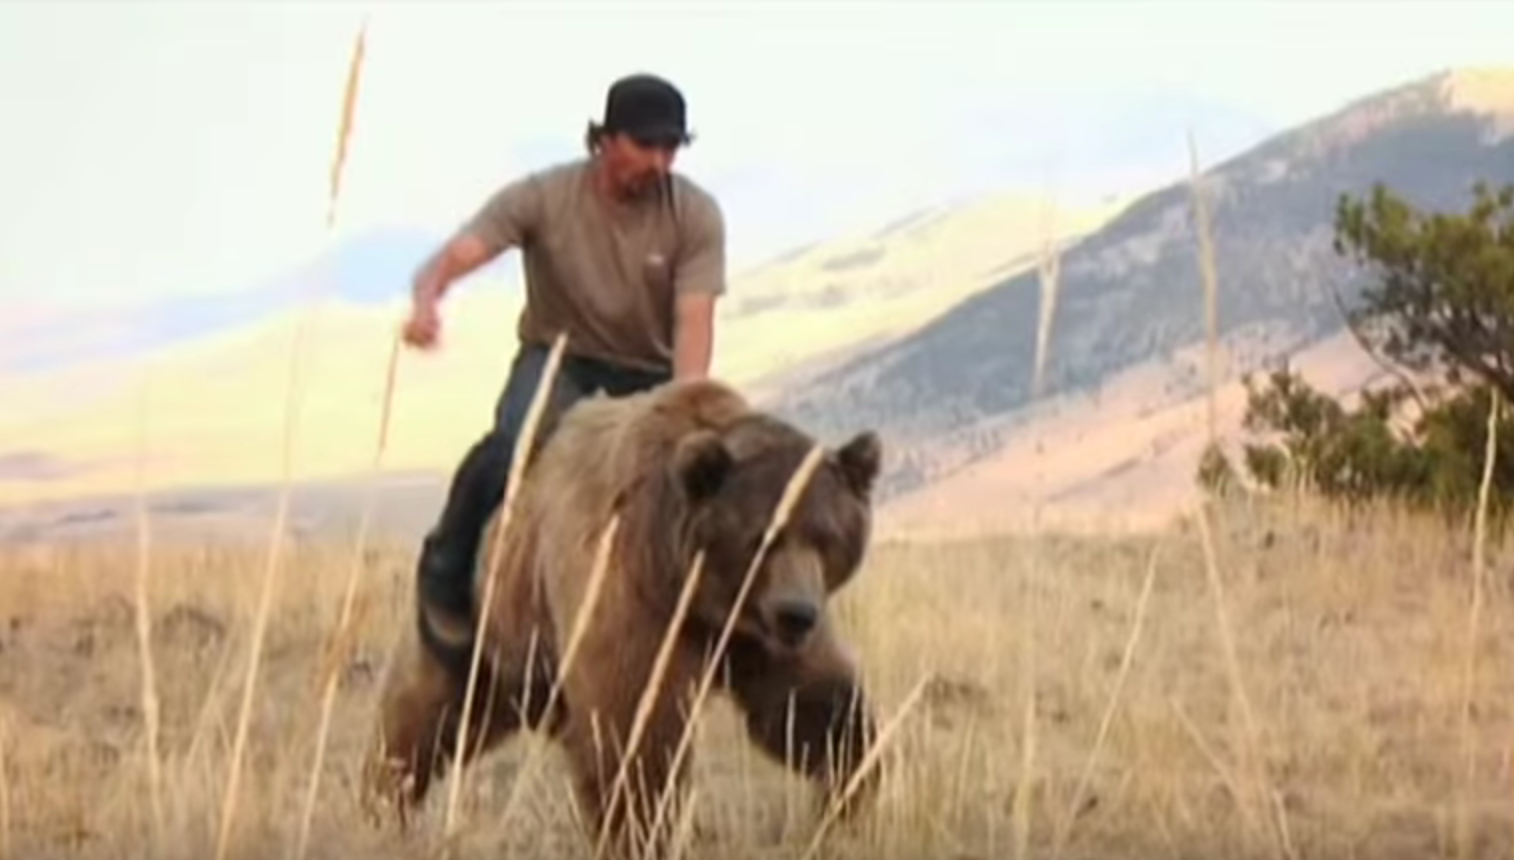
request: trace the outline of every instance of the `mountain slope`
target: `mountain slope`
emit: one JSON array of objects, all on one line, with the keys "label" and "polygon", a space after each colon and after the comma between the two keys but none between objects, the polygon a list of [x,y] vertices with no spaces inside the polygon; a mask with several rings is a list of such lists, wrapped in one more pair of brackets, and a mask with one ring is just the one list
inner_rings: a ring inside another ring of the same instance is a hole
[{"label": "mountain slope", "polygon": [[[895,535],[969,535],[1054,527],[1109,532],[1160,527],[1197,496],[1193,473],[1206,441],[1207,399],[1174,384],[1200,367],[1202,349],[1184,350],[1177,362],[1153,360],[1125,369],[1105,380],[1097,397],[1072,395],[1051,398],[1036,409],[1036,420],[1005,426],[997,447],[921,489],[896,496],[880,510],[879,527]],[[1328,395],[1346,398],[1387,375],[1344,331],[1289,354],[1290,365]],[[1216,392],[1217,422],[1223,433],[1240,426],[1247,392],[1233,377]]]},{"label": "mountain slope", "polygon": [[[1342,322],[1330,290],[1334,284],[1349,302],[1354,286],[1331,248],[1333,207],[1340,192],[1362,192],[1381,179],[1423,207],[1464,208],[1474,180],[1514,181],[1514,148],[1502,102],[1514,74],[1496,71],[1447,73],[1382,92],[1279,136],[1208,170],[1202,185],[1212,224],[1220,290],[1218,323],[1228,340],[1228,369],[1235,373],[1338,332]],[[1001,449],[1012,426],[1029,420],[1031,374],[1040,301],[1037,273],[1025,271],[971,297],[910,336],[868,352],[773,399],[778,410],[835,437],[865,425],[880,428],[894,447],[887,492],[907,492]],[[1181,181],[1136,201],[1104,227],[1074,245],[1063,257],[1046,380],[1048,394],[1095,396],[1110,376],[1145,361],[1174,359],[1177,351],[1204,338],[1204,308],[1189,187]],[[1167,381],[1197,395],[1204,380],[1194,367]]]},{"label": "mountain slope", "polygon": [[719,375],[760,390],[775,390],[844,358],[850,352],[909,333],[952,306],[1010,274],[1032,268],[1044,242],[1064,244],[1109,221],[1125,203],[1116,198],[1084,206],[1056,205],[1054,201],[1013,194],[992,194],[975,199],[917,210],[867,233],[836,238],[796,250],[735,277],[721,312],[719,342],[713,370]]}]

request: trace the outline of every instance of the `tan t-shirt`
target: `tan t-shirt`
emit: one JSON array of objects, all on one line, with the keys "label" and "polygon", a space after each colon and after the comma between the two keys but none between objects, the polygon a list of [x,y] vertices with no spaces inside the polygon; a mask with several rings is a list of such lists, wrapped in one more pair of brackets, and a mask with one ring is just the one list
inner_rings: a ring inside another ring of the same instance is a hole
[{"label": "tan t-shirt", "polygon": [[567,351],[644,369],[669,370],[672,364],[674,300],[679,293],[723,294],[725,287],[724,219],[715,198],[688,178],[674,174],[668,190],[633,203],[610,203],[592,189],[588,158],[536,171],[499,189],[464,226],[496,252],[518,247],[522,252],[527,300],[517,328],[521,340],[550,346],[561,330],[568,334]]}]

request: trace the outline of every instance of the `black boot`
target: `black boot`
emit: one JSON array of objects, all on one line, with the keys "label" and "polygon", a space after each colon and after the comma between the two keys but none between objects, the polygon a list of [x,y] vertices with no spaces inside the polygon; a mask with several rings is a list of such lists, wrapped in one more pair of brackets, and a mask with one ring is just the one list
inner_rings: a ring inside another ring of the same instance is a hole
[{"label": "black boot", "polygon": [[424,539],[417,567],[417,603],[421,640],[437,659],[450,669],[460,674],[466,672],[471,660],[475,623],[469,586],[472,578],[472,565],[467,563],[433,531]]},{"label": "black boot", "polygon": [[478,549],[485,526],[503,496],[510,451],[494,433],[476,442],[457,470],[439,523],[425,536],[417,566],[418,621],[422,641],[440,662],[461,675],[466,673],[471,661],[476,624],[473,595]]}]

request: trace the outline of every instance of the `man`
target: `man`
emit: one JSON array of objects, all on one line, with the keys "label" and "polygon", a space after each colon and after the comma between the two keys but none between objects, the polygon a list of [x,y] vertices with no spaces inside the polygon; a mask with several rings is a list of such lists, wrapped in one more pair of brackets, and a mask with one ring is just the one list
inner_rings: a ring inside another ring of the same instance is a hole
[{"label": "man", "polygon": [[678,150],[691,142],[683,96],[668,80],[640,73],[615,81],[607,91],[602,122],[588,124],[586,157],[535,172],[502,187],[417,274],[404,339],[415,347],[432,348],[440,330],[439,303],[450,285],[510,248],[522,249],[527,299],[516,330],[521,344],[496,407],[493,428],[471,448],[455,473],[443,512],[424,540],[417,570],[420,633],[439,661],[464,673],[471,658],[473,630],[472,574],[484,527],[503,496],[515,445],[554,339],[566,333],[566,349],[535,437],[538,443],[550,433],[562,411],[581,398],[597,393],[621,397],[671,380],[705,376],[710,365],[715,301],[725,290],[724,218],[714,198],[692,181],[671,171]]}]

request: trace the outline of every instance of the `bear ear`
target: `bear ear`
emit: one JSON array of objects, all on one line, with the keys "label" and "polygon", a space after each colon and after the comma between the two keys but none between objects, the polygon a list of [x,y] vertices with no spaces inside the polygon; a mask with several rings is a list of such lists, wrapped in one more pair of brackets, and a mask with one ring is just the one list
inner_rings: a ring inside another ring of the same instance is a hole
[{"label": "bear ear", "polygon": [[679,486],[691,501],[701,501],[711,496],[718,490],[734,464],[734,458],[716,433],[706,430],[695,432],[679,443],[675,451],[673,466],[675,478]]},{"label": "bear ear", "polygon": [[837,450],[836,457],[843,474],[852,488],[863,496],[870,494],[881,467],[882,453],[882,442],[874,431],[864,431],[859,433]]}]

